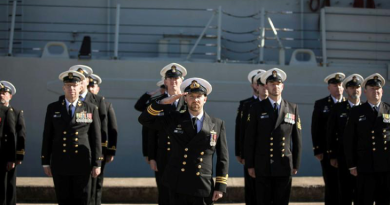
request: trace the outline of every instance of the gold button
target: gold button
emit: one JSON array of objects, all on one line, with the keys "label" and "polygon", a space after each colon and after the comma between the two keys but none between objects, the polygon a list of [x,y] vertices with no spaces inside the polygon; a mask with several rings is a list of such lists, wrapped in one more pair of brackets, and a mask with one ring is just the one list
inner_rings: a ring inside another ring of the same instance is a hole
[{"label": "gold button", "polygon": [[386,135],[384,135],[384,138],[386,138]]},{"label": "gold button", "polygon": [[372,139],[375,139],[375,136],[372,136]]},{"label": "gold button", "polygon": [[373,151],[376,151],[375,147],[374,149],[373,147]]},{"label": "gold button", "polygon": [[168,142],[166,143],[169,145],[172,143]]},{"label": "gold button", "polygon": [[314,150],[317,148],[313,147],[313,151]]},{"label": "gold button", "polygon": [[202,162],[203,162],[203,158],[200,158],[199,161]]},{"label": "gold button", "polygon": [[78,150],[75,150],[76,155],[78,152]]},{"label": "gold button", "polygon": [[75,135],[78,135],[78,132],[75,132]]},{"label": "gold button", "polygon": [[184,162],[181,164],[186,165],[186,161],[182,161]]},{"label": "gold button", "polygon": [[318,149],[319,149],[319,146],[315,147]]},{"label": "gold button", "polygon": [[66,130],[65,132],[64,130],[63,134],[67,134]]},{"label": "gold button", "polygon": [[170,148],[168,146],[167,151],[170,151]]},{"label": "gold button", "polygon": [[66,144],[63,144],[64,147],[66,147]]},{"label": "gold button", "polygon": [[204,152],[201,152],[200,155],[204,155]]},{"label": "gold button", "polygon": [[384,141],[384,144],[387,144],[387,141]]},{"label": "gold button", "polygon": [[273,150],[274,149],[270,149],[271,153]]},{"label": "gold button", "polygon": [[375,133],[373,129],[371,133]]},{"label": "gold button", "polygon": [[183,168],[180,170],[183,172],[185,172],[185,169]]},{"label": "gold button", "polygon": [[285,138],[285,137],[283,137],[282,139],[284,142]]},{"label": "gold button", "polygon": [[286,149],[282,149],[282,152],[286,151],[284,150]]},{"label": "gold button", "polygon": [[271,137],[270,139],[272,142],[273,138],[273,137]]},{"label": "gold button", "polygon": [[184,158],[187,158],[189,156],[185,155],[184,154]]},{"label": "gold button", "polygon": [[41,156],[42,159],[46,158],[44,157],[46,156]]},{"label": "gold button", "polygon": [[79,145],[77,144],[75,145],[76,149]]},{"label": "gold button", "polygon": [[271,154],[270,157],[273,157],[273,154]]},{"label": "gold button", "polygon": [[273,143],[270,143],[270,146],[273,146]]},{"label": "gold button", "polygon": [[197,172],[196,175],[199,176],[200,174],[200,172]]},{"label": "gold button", "polygon": [[374,145],[375,145],[375,142],[371,143]]},{"label": "gold button", "polygon": [[63,138],[63,139],[65,142],[67,138]]},{"label": "gold button", "polygon": [[185,151],[188,151],[188,148],[185,148]]},{"label": "gold button", "polygon": [[329,153],[332,153],[332,150],[330,150]]},{"label": "gold button", "polygon": [[385,134],[386,130],[386,129],[384,129],[383,131]]},{"label": "gold button", "polygon": [[167,138],[170,139],[169,135]]},{"label": "gold button", "polygon": [[336,138],[336,142],[337,141],[340,139]]},{"label": "gold button", "polygon": [[282,146],[285,146],[285,143],[282,143]]},{"label": "gold button", "polygon": [[201,165],[198,165],[198,168],[201,169]]},{"label": "gold button", "polygon": [[387,150],[387,147],[384,147],[384,150]]},{"label": "gold button", "polygon": [[76,141],[78,141],[78,138],[73,139]]},{"label": "gold button", "polygon": [[282,158],[283,157],[286,155],[282,154]]},{"label": "gold button", "polygon": [[66,153],[66,150],[63,150],[64,153]]}]

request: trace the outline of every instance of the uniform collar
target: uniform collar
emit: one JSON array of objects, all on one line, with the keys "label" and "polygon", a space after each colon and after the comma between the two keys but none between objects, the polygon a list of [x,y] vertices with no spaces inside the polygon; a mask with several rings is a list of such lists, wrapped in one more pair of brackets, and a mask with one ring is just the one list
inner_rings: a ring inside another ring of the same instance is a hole
[{"label": "uniform collar", "polygon": [[254,95],[253,96],[254,99],[258,99],[258,96]]},{"label": "uniform collar", "polygon": [[80,95],[84,100],[88,92],[88,90],[87,89],[84,93],[80,94]]},{"label": "uniform collar", "polygon": [[337,99],[331,95],[331,97],[333,101],[335,104],[341,102],[342,102],[343,98],[342,94],[340,97],[340,99]]},{"label": "uniform collar", "polygon": [[196,120],[203,121],[204,119],[204,112],[201,113],[197,116],[193,116],[190,112],[190,115],[191,119],[195,117],[198,119]]},{"label": "uniform collar", "polygon": [[65,98],[66,105],[68,108],[71,103],[73,106],[73,107],[77,107],[76,106],[78,102],[78,99],[76,100],[72,103],[70,102]]},{"label": "uniform collar", "polygon": [[359,102],[357,104],[353,104],[352,102],[348,100],[348,102],[351,108],[356,106],[360,105],[360,99]]},{"label": "uniform collar", "polygon": [[381,103],[380,101],[379,103],[375,105],[370,103],[367,101],[372,108],[374,107],[379,108],[379,107]]},{"label": "uniform collar", "polygon": [[[271,103],[272,107],[274,106],[275,101],[273,101],[270,97],[268,98]],[[281,98],[276,102],[278,104],[278,108],[281,104],[282,98]]]}]

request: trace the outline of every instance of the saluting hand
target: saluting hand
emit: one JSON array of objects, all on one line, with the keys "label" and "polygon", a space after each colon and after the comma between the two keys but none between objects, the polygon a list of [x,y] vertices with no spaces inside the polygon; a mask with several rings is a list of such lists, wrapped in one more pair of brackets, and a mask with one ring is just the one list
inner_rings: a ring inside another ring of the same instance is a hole
[{"label": "saluting hand", "polygon": [[220,191],[214,191],[214,192],[213,196],[212,201],[216,201],[221,198],[223,197],[223,193]]},{"label": "saluting hand", "polygon": [[188,94],[186,91],[185,93],[177,94],[178,95],[173,95],[169,97],[165,98],[160,101],[160,104],[171,104],[181,97],[186,95]]},{"label": "saluting hand", "polygon": [[94,167],[92,170],[91,174],[93,178],[95,178],[100,175],[101,171],[101,167]]}]

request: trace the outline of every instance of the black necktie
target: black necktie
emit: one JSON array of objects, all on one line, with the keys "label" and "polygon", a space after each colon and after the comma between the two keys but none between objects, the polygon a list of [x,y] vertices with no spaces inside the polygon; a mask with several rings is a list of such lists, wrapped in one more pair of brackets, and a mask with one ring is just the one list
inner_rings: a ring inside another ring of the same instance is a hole
[{"label": "black necktie", "polygon": [[194,131],[197,133],[197,118],[195,117],[192,118],[192,123]]},{"label": "black necktie", "polygon": [[373,108],[373,110],[375,117],[378,115],[377,107],[375,106],[371,107]]},{"label": "black necktie", "polygon": [[274,114],[276,117],[277,119],[278,115],[278,104],[276,103],[274,103],[274,107],[273,108]]},{"label": "black necktie", "polygon": [[71,118],[72,116],[72,112],[73,104],[70,104],[69,106],[68,113]]}]

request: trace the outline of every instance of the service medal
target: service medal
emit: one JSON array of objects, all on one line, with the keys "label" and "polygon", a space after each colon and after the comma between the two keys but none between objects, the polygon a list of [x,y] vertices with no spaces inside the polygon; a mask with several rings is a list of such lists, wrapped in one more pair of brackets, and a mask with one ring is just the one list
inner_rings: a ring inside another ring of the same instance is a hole
[{"label": "service medal", "polygon": [[210,130],[210,146],[216,146],[217,134],[213,129],[211,132]]}]

